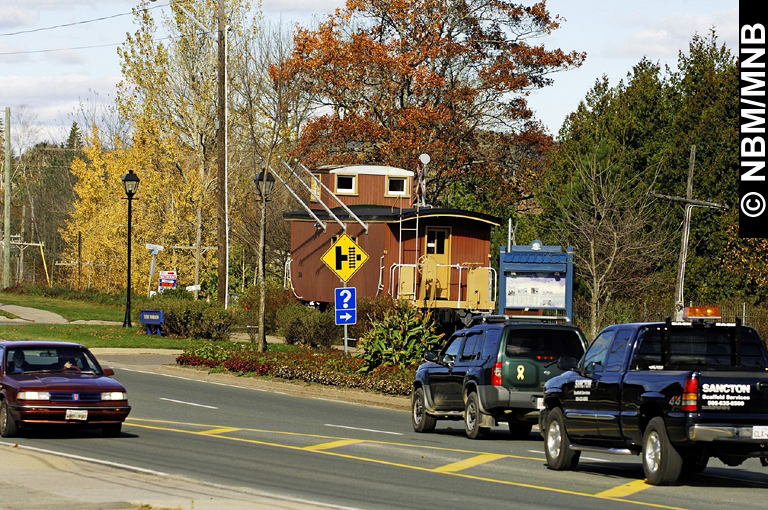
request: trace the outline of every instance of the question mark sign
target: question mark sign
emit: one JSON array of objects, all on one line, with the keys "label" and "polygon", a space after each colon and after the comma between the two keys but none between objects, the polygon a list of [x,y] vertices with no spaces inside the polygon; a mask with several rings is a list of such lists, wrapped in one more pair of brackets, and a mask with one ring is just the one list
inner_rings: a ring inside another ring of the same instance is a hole
[{"label": "question mark sign", "polygon": [[340,294],[343,298],[343,302],[342,307],[345,309],[349,307],[348,301],[351,299],[352,295],[351,291],[346,289],[345,289],[340,292]]}]

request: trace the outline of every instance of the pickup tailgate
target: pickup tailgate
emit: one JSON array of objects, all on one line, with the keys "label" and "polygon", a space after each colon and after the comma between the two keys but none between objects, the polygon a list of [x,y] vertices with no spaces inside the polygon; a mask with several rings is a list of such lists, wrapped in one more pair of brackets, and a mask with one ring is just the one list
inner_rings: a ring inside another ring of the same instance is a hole
[{"label": "pickup tailgate", "polygon": [[744,425],[768,425],[768,372],[750,371],[701,371],[699,375],[698,393],[699,403],[699,408],[703,416],[709,415],[710,418],[717,419],[717,414],[722,417],[730,416],[733,421],[733,416],[738,415],[740,423]]}]

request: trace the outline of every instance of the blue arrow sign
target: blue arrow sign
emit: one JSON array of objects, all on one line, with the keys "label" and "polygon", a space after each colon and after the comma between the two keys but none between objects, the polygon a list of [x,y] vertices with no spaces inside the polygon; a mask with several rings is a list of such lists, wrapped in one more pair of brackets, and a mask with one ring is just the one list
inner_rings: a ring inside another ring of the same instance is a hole
[{"label": "blue arrow sign", "polygon": [[353,310],[335,310],[335,325],[345,325],[356,324],[356,310],[352,309]]},{"label": "blue arrow sign", "polygon": [[335,325],[343,325],[356,324],[356,288],[354,287],[335,288]]}]

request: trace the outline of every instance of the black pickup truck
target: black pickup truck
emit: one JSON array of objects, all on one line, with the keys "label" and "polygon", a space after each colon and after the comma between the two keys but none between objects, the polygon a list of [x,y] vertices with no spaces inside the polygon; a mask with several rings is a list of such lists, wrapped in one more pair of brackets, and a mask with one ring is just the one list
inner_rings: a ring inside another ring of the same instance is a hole
[{"label": "black pickup truck", "polygon": [[718,309],[689,310],[690,322],[667,322],[613,325],[600,332],[581,360],[561,358],[557,363],[561,369],[573,369],[547,381],[545,386],[544,409],[539,416],[548,467],[557,470],[575,469],[582,451],[628,454],[640,454],[645,475],[651,485],[673,484],[682,473],[698,473],[705,469],[709,458],[714,457],[731,466],[737,466],[749,458],[759,458],[763,466],[768,466],[768,355],[765,345],[755,330],[740,323],[718,323]]}]

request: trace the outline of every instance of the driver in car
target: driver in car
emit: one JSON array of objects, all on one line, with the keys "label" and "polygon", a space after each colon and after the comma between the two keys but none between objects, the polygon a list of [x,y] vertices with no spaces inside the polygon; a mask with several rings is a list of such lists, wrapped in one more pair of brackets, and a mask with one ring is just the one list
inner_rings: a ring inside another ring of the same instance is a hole
[{"label": "driver in car", "polygon": [[12,372],[16,373],[20,373],[25,371],[29,368],[29,364],[26,362],[24,352],[19,349],[14,352],[13,359],[13,363]]}]

